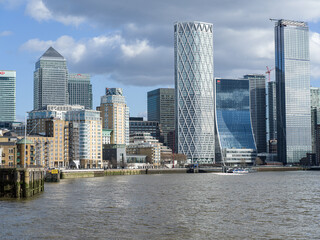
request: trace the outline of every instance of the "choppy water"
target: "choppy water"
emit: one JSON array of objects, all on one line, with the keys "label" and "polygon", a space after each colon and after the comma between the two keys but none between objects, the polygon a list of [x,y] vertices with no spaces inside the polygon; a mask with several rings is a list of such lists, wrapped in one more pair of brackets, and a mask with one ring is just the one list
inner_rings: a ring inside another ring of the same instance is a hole
[{"label": "choppy water", "polygon": [[44,193],[30,200],[10,201],[0,201],[0,239],[152,239],[320,239],[320,172],[280,172],[254,173],[243,176],[239,175],[227,176],[212,174],[186,174],[118,176],[70,180],[63,180],[59,183],[46,184]]}]

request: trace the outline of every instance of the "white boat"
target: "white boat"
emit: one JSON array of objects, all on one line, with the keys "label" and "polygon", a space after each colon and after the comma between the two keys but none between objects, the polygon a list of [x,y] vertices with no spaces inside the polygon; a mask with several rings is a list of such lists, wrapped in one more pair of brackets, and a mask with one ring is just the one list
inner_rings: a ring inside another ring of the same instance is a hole
[{"label": "white boat", "polygon": [[235,169],[233,169],[232,173],[237,174],[248,174],[249,173],[248,169],[244,169],[240,168],[242,169],[237,168]]}]

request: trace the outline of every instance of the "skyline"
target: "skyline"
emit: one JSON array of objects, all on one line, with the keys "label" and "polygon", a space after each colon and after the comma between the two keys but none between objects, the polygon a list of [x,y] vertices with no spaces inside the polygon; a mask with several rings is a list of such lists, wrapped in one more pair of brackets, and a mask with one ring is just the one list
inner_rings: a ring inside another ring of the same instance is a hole
[{"label": "skyline", "polygon": [[[169,2],[151,3],[142,0],[133,1],[131,5],[122,1],[115,3],[107,1],[103,2],[94,0],[89,3],[71,0],[66,3],[61,1],[19,0],[10,1],[6,0],[0,0],[1,16],[5,20],[5,24],[0,25],[0,49],[4,56],[0,61],[1,70],[17,70],[17,120],[23,120],[25,111],[32,111],[33,101],[33,77],[34,65],[47,48],[51,45],[66,58],[68,66],[70,72],[91,74],[93,89],[93,108],[99,105],[100,98],[103,94],[106,87],[118,87],[123,88],[132,116],[146,116],[147,102],[147,92],[160,87],[174,87],[173,30],[174,22],[185,20],[196,20],[213,23],[214,53],[214,66],[215,77],[232,78],[238,78],[246,74],[256,73],[264,74],[266,70],[265,66],[274,67],[274,23],[269,21],[270,17],[305,21],[309,21],[310,33],[310,42],[312,86],[320,86],[318,81],[320,74],[320,39],[319,11],[320,3],[309,1],[254,2],[250,1],[223,3],[216,1],[202,1],[196,5],[191,1],[184,2],[183,11],[177,11],[180,2],[173,3]],[[59,4],[64,4],[65,8],[59,8]],[[123,4],[127,4],[125,8],[121,8]]]}]

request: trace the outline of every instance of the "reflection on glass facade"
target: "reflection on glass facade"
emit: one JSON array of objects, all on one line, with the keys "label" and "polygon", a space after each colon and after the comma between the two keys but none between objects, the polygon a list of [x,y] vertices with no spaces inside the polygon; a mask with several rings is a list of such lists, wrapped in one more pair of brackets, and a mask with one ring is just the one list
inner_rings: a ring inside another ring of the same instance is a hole
[{"label": "reflection on glass facade", "polygon": [[311,108],[311,123],[312,143],[312,153],[316,153],[317,139],[318,138],[317,133],[317,125],[319,125],[320,123],[320,88],[314,87],[310,87]]},{"label": "reflection on glass facade", "polygon": [[258,153],[265,153],[267,149],[266,144],[267,140],[266,139],[267,132],[266,131],[266,80],[265,75],[259,74],[249,74],[244,76],[244,79],[249,79],[250,99],[250,108],[252,125],[254,136],[255,141]]},{"label": "reflection on glass facade", "polygon": [[0,121],[7,122],[14,122],[16,118],[16,71],[12,71],[0,70]]},{"label": "reflection on glass facade", "polygon": [[276,71],[277,93],[277,121],[278,153],[278,159],[285,164],[298,163],[300,159],[306,156],[306,153],[311,152],[311,124],[310,101],[310,76],[309,43],[309,32],[307,23],[287,20],[278,20],[275,25],[275,59]]},{"label": "reflection on glass facade", "polygon": [[176,144],[178,152],[186,155],[194,163],[210,163],[214,162],[214,116],[213,93],[213,41],[212,24],[197,22],[179,22],[174,25],[175,49],[175,90],[176,104],[175,113]]},{"label": "reflection on glass facade", "polygon": [[277,122],[276,99],[276,82],[272,81],[270,82],[268,82],[268,102],[269,108],[268,107],[269,132],[269,140],[273,140],[277,139]]},{"label": "reflection on glass facade", "polygon": [[216,79],[215,82],[216,110],[216,120],[217,138],[219,142],[219,149],[221,153],[222,161],[227,164],[246,163],[253,163],[256,156],[256,147],[253,135],[250,113],[249,94],[249,81],[244,79]]},{"label": "reflection on glass facade", "polygon": [[50,47],[40,58],[35,64],[34,79],[34,110],[38,110],[48,105],[64,105],[68,104],[69,99],[68,94],[68,89],[67,80],[68,72],[65,58],[57,52],[54,48]]}]

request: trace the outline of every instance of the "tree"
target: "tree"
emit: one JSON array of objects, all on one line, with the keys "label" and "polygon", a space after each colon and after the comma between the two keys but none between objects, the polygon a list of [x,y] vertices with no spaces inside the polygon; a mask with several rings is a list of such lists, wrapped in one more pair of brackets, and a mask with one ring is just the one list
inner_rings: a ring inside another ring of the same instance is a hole
[{"label": "tree", "polygon": [[255,161],[256,165],[264,165],[264,164],[263,160],[259,157],[257,157]]},{"label": "tree", "polygon": [[174,160],[178,162],[176,163],[180,166],[183,166],[187,161],[187,156],[185,154],[177,153],[179,154],[174,154]]}]

